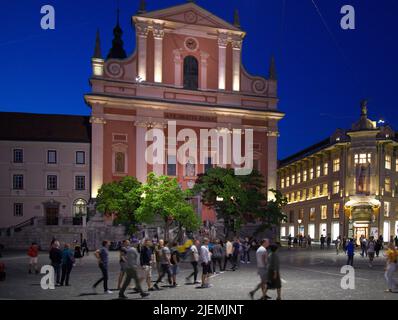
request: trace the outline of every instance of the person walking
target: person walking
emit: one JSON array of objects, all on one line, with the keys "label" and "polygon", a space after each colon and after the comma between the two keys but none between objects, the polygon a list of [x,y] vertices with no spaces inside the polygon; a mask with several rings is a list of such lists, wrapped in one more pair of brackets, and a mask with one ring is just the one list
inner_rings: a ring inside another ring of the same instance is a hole
[{"label": "person walking", "polygon": [[348,259],[347,261],[347,265],[349,265],[353,266],[354,255],[355,247],[354,243],[354,239],[351,238],[348,243],[346,248]]},{"label": "person walking", "polygon": [[327,249],[329,250],[331,246],[331,238],[330,234],[329,234],[326,239]]},{"label": "person walking", "polygon": [[125,276],[126,260],[126,251],[129,241],[127,240],[123,240],[122,245],[119,251],[119,261],[120,269],[117,286],[117,290],[120,290]]},{"label": "person walking", "polygon": [[347,244],[347,240],[346,237],[343,237],[342,244],[342,248],[344,252],[345,255],[346,253],[347,250],[346,249]]},{"label": "person walking", "polygon": [[292,246],[292,237],[290,233],[288,236],[288,249],[290,250]]},{"label": "person walking", "polygon": [[142,289],[140,281],[138,274],[138,269],[140,265],[140,255],[136,248],[130,246],[130,242],[126,239],[126,249],[125,247],[126,255],[125,253],[126,263],[125,268],[126,276],[122,287],[119,292],[119,299],[127,299],[125,292],[130,284],[133,278],[135,282],[135,286],[136,290],[140,293],[141,297],[145,297],[149,296],[149,293],[145,293]]},{"label": "person walking", "polygon": [[388,248],[389,249],[385,252],[386,257],[385,278],[387,283],[387,289],[384,291],[392,293],[396,288],[396,283],[393,277],[396,270],[397,263],[398,257],[398,253],[395,247],[394,243],[389,243]]},{"label": "person walking", "polygon": [[203,243],[200,250],[200,259],[202,267],[202,283],[201,288],[208,288],[212,286],[209,283],[209,277],[211,273],[211,255],[208,247],[209,243],[209,239],[208,238],[204,238]]},{"label": "person walking", "polygon": [[379,257],[379,253],[382,247],[382,241],[380,237],[379,236],[376,242],[375,249],[375,250],[376,257]]},{"label": "person walking", "polygon": [[171,253],[169,248],[168,247],[168,242],[161,243],[161,245],[159,240],[160,248],[160,264],[161,272],[157,280],[154,285],[155,290],[160,290],[158,283],[160,283],[165,275],[167,274],[168,278],[169,284],[172,285],[172,274],[170,269],[171,261]]},{"label": "person walking", "polygon": [[29,269],[28,273],[31,274],[32,274],[32,268],[35,272],[35,274],[39,274],[38,263],[39,248],[37,244],[38,243],[33,242],[29,248],[28,250],[29,262]]},{"label": "person walking", "polygon": [[257,285],[255,289],[249,292],[250,299],[254,299],[254,296],[257,291],[261,288],[263,294],[261,300],[265,300],[271,297],[266,296],[267,290],[268,270],[267,266],[268,262],[268,254],[267,249],[269,246],[269,240],[267,239],[263,239],[260,246],[256,252],[257,270],[258,268],[257,272],[260,278],[261,282]]},{"label": "person walking", "polygon": [[339,254],[339,252],[341,244],[341,236],[338,236],[335,241],[336,253],[338,256]]},{"label": "person walking", "polygon": [[250,264],[251,263],[250,258],[251,242],[250,243],[249,238],[246,237],[245,239],[244,254],[244,259],[243,259],[246,264]]},{"label": "person walking", "polygon": [[147,239],[146,238],[144,245],[141,250],[140,255],[140,263],[145,275],[145,279],[148,287],[148,291],[154,291],[154,289],[152,285],[152,265],[154,261],[154,252],[153,252],[151,240]]},{"label": "person walking", "polygon": [[226,256],[224,262],[224,268],[222,269],[226,270],[227,264],[227,262],[229,262],[233,268],[232,253],[233,255],[233,246],[231,241],[229,240],[227,240],[226,245]]},{"label": "person walking", "polygon": [[61,281],[61,272],[62,256],[62,252],[60,248],[60,244],[59,241],[55,241],[52,246],[49,253],[49,257],[51,262],[51,265],[54,269],[54,281],[56,285],[60,285]]},{"label": "person walking", "polygon": [[164,246],[164,240],[162,239],[160,239],[155,246],[154,250],[156,263],[156,267],[158,275],[158,279],[162,273],[161,267],[161,263],[160,262],[162,253],[161,251]]},{"label": "person walking", "polygon": [[394,239],[395,245],[395,247],[398,247],[398,235],[396,235]]},{"label": "person walking", "polygon": [[282,286],[281,283],[280,270],[280,266],[279,257],[277,252],[278,248],[278,245],[274,244],[270,246],[270,248],[271,254],[270,254],[268,262],[268,276],[267,289],[271,290],[276,289],[277,291],[277,296],[276,300],[281,300],[281,290]]},{"label": "person walking", "polygon": [[70,275],[73,268],[74,263],[75,263],[73,251],[70,248],[70,244],[66,243],[62,252],[62,274],[60,284],[60,286],[69,286]]},{"label": "person walking", "polygon": [[189,254],[190,258],[190,262],[193,268],[193,272],[187,277],[186,278],[187,283],[193,276],[194,280],[193,284],[197,284],[201,283],[197,281],[198,272],[199,254],[198,248],[200,244],[201,243],[197,240],[196,239],[190,248]]},{"label": "person walking", "polygon": [[364,259],[365,255],[367,258],[367,241],[365,237],[363,236],[361,236],[360,240],[361,250],[361,254],[360,254]]},{"label": "person walking", "polygon": [[95,253],[96,257],[98,261],[98,265],[101,271],[102,275],[102,277],[93,285],[93,289],[96,293],[96,288],[102,281],[103,283],[104,293],[106,294],[110,294],[114,293],[108,288],[108,279],[109,279],[108,275],[109,253],[109,251],[108,253],[110,243],[106,240],[102,241],[102,245],[101,249],[97,250]]},{"label": "person walking", "polygon": [[82,264],[82,260],[83,256],[81,246],[78,244],[76,244],[74,250],[74,254],[75,262],[77,265],[81,265]]},{"label": "person walking", "polygon": [[232,261],[232,271],[236,271],[236,270],[238,267],[240,252],[241,248],[241,244],[239,238],[236,238],[233,244]]},{"label": "person walking", "polygon": [[312,239],[310,235],[308,235],[307,238],[308,249],[312,249]]},{"label": "person walking", "polygon": [[211,258],[213,266],[213,270],[212,270],[214,274],[217,273],[216,270],[217,263],[219,266],[220,272],[222,272],[222,264],[223,250],[219,239],[216,239],[215,244],[212,249],[211,252],[212,253]]},{"label": "person walking", "polygon": [[371,236],[367,244],[367,251],[369,259],[369,267],[372,268],[373,266],[373,262],[375,255],[375,248],[376,244],[373,236]]},{"label": "person walking", "polygon": [[89,253],[89,249],[88,246],[87,241],[88,240],[84,239],[81,246],[82,250],[82,252],[83,256],[87,255],[88,257]]},{"label": "person walking", "polygon": [[320,238],[320,248],[322,251],[325,247],[325,238],[323,234],[322,234]]},{"label": "person walking", "polygon": [[173,242],[172,244],[171,253],[171,257],[170,261],[171,265],[172,281],[172,287],[174,288],[178,286],[177,281],[177,275],[179,271],[180,255],[177,246],[178,245],[177,242]]}]

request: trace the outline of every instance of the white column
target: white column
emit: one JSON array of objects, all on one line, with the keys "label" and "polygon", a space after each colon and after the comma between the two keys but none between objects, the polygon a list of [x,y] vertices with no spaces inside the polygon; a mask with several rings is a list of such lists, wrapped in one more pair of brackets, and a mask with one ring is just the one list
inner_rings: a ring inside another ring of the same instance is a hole
[{"label": "white column", "polygon": [[267,157],[268,157],[267,161],[268,165],[267,172],[267,182],[268,200],[272,200],[275,198],[274,197],[273,193],[268,190],[272,189],[276,190],[277,182],[277,144],[278,132],[276,131],[269,131],[267,134],[267,140],[268,144],[267,151],[268,152]]},{"label": "white column", "polygon": [[201,52],[201,79],[200,86],[201,90],[206,90],[207,88],[207,59],[208,61],[209,54],[205,52]]},{"label": "white column", "polygon": [[91,173],[92,178],[91,195],[92,198],[96,198],[99,190],[103,183],[103,155],[104,151],[103,148],[104,132],[104,128],[105,120],[102,118],[93,116],[90,120],[92,127],[92,138]]},{"label": "white column", "polygon": [[147,41],[148,29],[148,25],[144,23],[137,23],[136,26],[136,31],[138,38],[138,76],[143,80],[141,81],[146,81],[146,77],[147,55]]},{"label": "white column", "polygon": [[218,71],[219,69],[218,82],[218,86],[219,90],[225,90],[226,86],[226,49],[228,42],[228,35],[226,34],[220,33],[219,36],[218,40],[219,52],[219,59],[218,64],[219,66]]},{"label": "white column", "polygon": [[147,131],[146,125],[140,123],[136,123],[136,176],[137,180],[143,183],[147,182],[146,181],[147,175],[147,164],[145,158],[145,153],[147,146],[145,139],[146,129]]},{"label": "white column", "polygon": [[173,51],[174,55],[175,77],[175,86],[178,87],[182,87],[182,61],[181,54],[180,50],[176,49]]},{"label": "white column", "polygon": [[153,31],[154,39],[154,81],[158,83],[162,83],[162,79],[163,57],[163,40],[164,34],[163,25],[157,24],[155,24],[154,27]]},{"label": "white column", "polygon": [[234,40],[233,43],[233,91],[240,91],[240,79],[241,59],[241,52],[242,40],[238,39],[239,40]]}]

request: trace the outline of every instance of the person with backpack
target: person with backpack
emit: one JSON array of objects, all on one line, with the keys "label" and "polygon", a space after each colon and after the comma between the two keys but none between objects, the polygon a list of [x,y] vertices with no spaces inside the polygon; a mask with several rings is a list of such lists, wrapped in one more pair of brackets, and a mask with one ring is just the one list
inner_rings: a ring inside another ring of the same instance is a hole
[{"label": "person with backpack", "polygon": [[209,277],[211,273],[211,254],[208,247],[209,242],[209,238],[204,238],[203,241],[203,245],[201,246],[200,253],[200,259],[202,267],[202,283],[201,288],[210,288],[211,286],[208,281],[209,281]]},{"label": "person with backpack", "polygon": [[186,276],[186,281],[190,281],[191,278],[194,277],[194,281],[193,284],[197,284],[201,283],[197,281],[198,272],[199,254],[198,248],[200,244],[199,240],[195,240],[189,250],[189,256],[190,262],[193,268],[193,272],[187,277]]},{"label": "person with backpack", "polygon": [[106,294],[110,294],[114,293],[112,291],[108,289],[108,281],[109,277],[108,275],[109,253],[109,248],[110,244],[109,241],[105,240],[102,243],[102,248],[96,251],[95,255],[98,261],[98,265],[101,271],[102,275],[102,277],[93,285],[93,289],[95,293],[96,292],[96,288],[102,281],[103,283],[104,293]]},{"label": "person with backpack", "polygon": [[170,261],[171,265],[172,281],[172,287],[174,287],[174,288],[178,286],[177,281],[177,276],[179,269],[180,258],[180,254],[177,247],[177,242],[173,242],[172,244],[171,253],[171,257]]},{"label": "person with backpack", "polygon": [[61,279],[60,286],[65,286],[63,285],[69,286],[70,275],[73,268],[74,262],[74,256],[73,252],[70,248],[70,245],[66,243],[62,252],[62,264],[61,262],[62,274]]},{"label": "person with backpack", "polygon": [[126,265],[125,267],[126,277],[124,281],[123,285],[119,293],[119,299],[127,299],[127,296],[125,296],[125,292],[130,283],[134,278],[136,291],[140,293],[141,297],[145,297],[149,296],[149,293],[145,293],[142,289],[138,273],[138,269],[140,265],[140,255],[136,248],[130,245],[130,241],[126,240],[125,245],[126,245],[125,250]]},{"label": "person with backpack", "polygon": [[215,275],[216,272],[216,270],[217,262],[221,273],[222,269],[222,263],[223,253],[223,249],[220,243],[220,239],[216,239],[215,244],[211,250],[212,255],[211,258],[213,266],[213,270],[212,270]]},{"label": "person with backpack", "polygon": [[29,274],[32,274],[32,268],[34,269],[35,273],[35,274],[39,274],[38,264],[38,260],[39,248],[38,246],[34,241],[29,248],[28,250],[29,262]]},{"label": "person with backpack", "polygon": [[354,240],[352,237],[347,245],[346,249],[348,258],[347,263],[347,265],[349,265],[353,266],[354,255],[355,249]]},{"label": "person with backpack", "polygon": [[151,241],[150,239],[146,239],[144,245],[141,250],[140,255],[140,263],[143,270],[145,274],[145,279],[148,287],[148,291],[154,291],[154,289],[152,285],[152,265],[154,261],[154,255]]},{"label": "person with backpack", "polygon": [[373,266],[373,262],[375,255],[375,248],[376,244],[373,236],[371,236],[367,244],[367,251],[369,259],[369,267],[372,268]]},{"label": "person with backpack", "polygon": [[62,256],[62,252],[60,248],[60,242],[56,240],[53,244],[51,250],[50,248],[49,256],[51,263],[51,264],[54,269],[55,277],[54,281],[56,285],[60,285],[61,281],[61,272]]},{"label": "person with backpack", "polygon": [[157,280],[154,285],[155,290],[160,290],[158,284],[162,281],[163,277],[167,274],[169,283],[171,286],[172,282],[172,274],[170,269],[171,263],[171,253],[169,248],[168,247],[168,242],[166,241],[165,240],[164,244],[159,241],[160,247],[159,246],[160,251],[160,255],[159,260],[160,258],[160,264],[161,272]]},{"label": "person with backpack", "polygon": [[76,243],[74,250],[74,254],[75,262],[77,262],[78,265],[81,265],[82,264],[82,260],[83,256],[81,247],[80,245]]}]

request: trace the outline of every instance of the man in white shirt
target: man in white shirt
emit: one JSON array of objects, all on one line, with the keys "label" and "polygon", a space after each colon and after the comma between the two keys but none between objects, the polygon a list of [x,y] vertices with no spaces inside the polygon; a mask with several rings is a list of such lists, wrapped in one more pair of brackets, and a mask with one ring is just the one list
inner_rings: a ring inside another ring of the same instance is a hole
[{"label": "man in white shirt", "polygon": [[266,294],[267,290],[267,280],[268,270],[267,266],[268,262],[268,254],[267,249],[269,245],[269,240],[267,239],[263,239],[259,248],[256,253],[256,257],[257,263],[258,274],[260,277],[261,281],[254,290],[249,293],[249,295],[252,299],[254,298],[254,294],[261,288],[263,293],[263,298],[262,296],[261,300],[265,300],[269,298]]},{"label": "man in white shirt", "polygon": [[210,276],[211,272],[211,256],[210,252],[208,248],[209,241],[208,237],[203,239],[203,244],[200,250],[200,259],[202,266],[203,269],[202,274],[202,288],[208,288],[211,286],[208,282],[208,277]]}]

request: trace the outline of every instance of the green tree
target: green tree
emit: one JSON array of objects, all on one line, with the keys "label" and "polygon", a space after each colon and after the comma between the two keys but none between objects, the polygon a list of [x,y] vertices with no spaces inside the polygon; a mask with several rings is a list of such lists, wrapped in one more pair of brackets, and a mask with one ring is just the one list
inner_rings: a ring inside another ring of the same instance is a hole
[{"label": "green tree", "polygon": [[121,181],[104,184],[102,186],[99,190],[97,198],[97,210],[105,215],[109,216],[115,213],[115,223],[121,224],[125,226],[129,234],[133,234],[136,230],[137,220],[135,216],[135,212],[140,205],[141,201],[141,195],[140,191],[141,183],[134,177],[124,177]]},{"label": "green tree", "polygon": [[199,175],[194,188],[194,192],[202,196],[201,201],[205,205],[215,209],[218,218],[224,220],[226,235],[228,237],[230,233],[236,234],[244,223],[253,222],[260,214],[266,203],[266,199],[264,191],[264,178],[258,171],[254,170],[248,175],[241,176],[235,174],[234,169],[216,167],[209,170],[204,174]]},{"label": "green tree", "polygon": [[261,223],[256,232],[259,233],[268,229],[275,227],[280,227],[281,223],[287,220],[287,216],[284,214],[283,209],[288,203],[287,199],[279,190],[269,189],[273,194],[273,199],[268,201],[266,205],[263,209],[259,211],[258,216],[257,214],[258,219]]},{"label": "green tree", "polygon": [[149,173],[147,180],[147,183],[142,185],[140,189],[141,196],[142,198],[141,205],[136,211],[136,218],[143,223],[153,223],[157,217],[162,219],[164,223],[165,238],[168,240],[170,226],[175,222],[181,230],[184,226],[188,231],[194,231],[198,229],[200,225],[200,220],[194,211],[193,206],[189,203],[189,199],[193,194],[188,190],[182,190],[179,185],[176,179],[165,176],[157,176],[153,173]]}]

